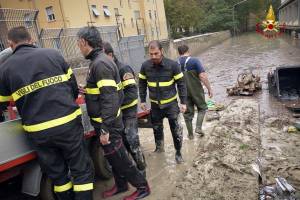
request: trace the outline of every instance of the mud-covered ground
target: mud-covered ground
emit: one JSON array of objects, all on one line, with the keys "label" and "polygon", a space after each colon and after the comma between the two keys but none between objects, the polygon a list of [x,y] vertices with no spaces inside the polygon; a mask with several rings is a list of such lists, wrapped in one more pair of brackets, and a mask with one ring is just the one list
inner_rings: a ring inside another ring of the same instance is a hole
[{"label": "mud-covered ground", "polygon": [[[176,189],[168,199],[258,199],[258,179],[253,174],[250,167],[257,157],[261,158],[262,168],[263,184],[273,184],[276,176],[281,176],[287,179],[300,192],[300,134],[292,133],[287,133],[287,127],[295,121],[284,106],[287,102],[280,102],[269,94],[267,88],[267,73],[276,67],[283,65],[300,65],[300,48],[299,41],[284,37],[272,40],[264,38],[256,34],[246,34],[238,38],[230,39],[219,45],[211,48],[199,56],[207,70],[215,93],[215,100],[229,105],[228,109],[224,111],[219,123],[204,139],[203,145],[199,145],[193,166],[185,174],[183,179],[177,181]],[[262,77],[263,90],[253,97],[226,97],[225,88],[233,86],[236,81],[238,73],[246,70],[252,70]],[[240,101],[236,99],[243,99],[247,102]]]}]

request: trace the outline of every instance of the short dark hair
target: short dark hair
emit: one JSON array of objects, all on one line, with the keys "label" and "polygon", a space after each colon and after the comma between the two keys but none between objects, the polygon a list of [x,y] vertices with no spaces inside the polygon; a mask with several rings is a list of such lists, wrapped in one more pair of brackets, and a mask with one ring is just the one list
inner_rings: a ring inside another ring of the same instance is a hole
[{"label": "short dark hair", "polygon": [[87,42],[90,47],[95,48],[97,47],[102,49],[103,44],[102,39],[99,32],[96,27],[92,26],[90,27],[84,27],[79,30],[77,34],[78,38],[83,39]]},{"label": "short dark hair", "polygon": [[31,36],[27,29],[23,26],[19,26],[17,27],[11,28],[8,32],[8,40],[10,40],[15,43],[30,41],[31,40]]},{"label": "short dark hair", "polygon": [[159,48],[159,50],[163,50],[161,49],[163,48],[161,43],[157,40],[152,40],[151,42],[150,40],[148,47],[151,49],[155,48]]},{"label": "short dark hair", "polygon": [[109,42],[103,42],[103,47],[105,54],[109,54],[110,53],[114,54],[114,52],[113,48]]},{"label": "short dark hair", "polygon": [[184,45],[180,45],[178,48],[178,51],[179,55],[182,55],[189,51],[189,47],[187,45],[183,44]]}]

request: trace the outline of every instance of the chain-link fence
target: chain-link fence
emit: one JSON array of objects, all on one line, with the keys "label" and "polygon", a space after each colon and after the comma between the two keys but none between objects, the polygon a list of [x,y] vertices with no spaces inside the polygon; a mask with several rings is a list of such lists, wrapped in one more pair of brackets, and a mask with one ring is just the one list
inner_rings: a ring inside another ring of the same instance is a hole
[{"label": "chain-link fence", "polygon": [[31,35],[34,41],[36,41],[39,46],[39,44],[38,29],[36,21],[38,13],[38,11],[37,10],[17,9],[4,8],[0,8],[0,51],[1,51],[7,47],[8,47],[8,41],[7,36],[8,30],[9,30],[14,27],[20,26],[24,26],[27,28]]}]

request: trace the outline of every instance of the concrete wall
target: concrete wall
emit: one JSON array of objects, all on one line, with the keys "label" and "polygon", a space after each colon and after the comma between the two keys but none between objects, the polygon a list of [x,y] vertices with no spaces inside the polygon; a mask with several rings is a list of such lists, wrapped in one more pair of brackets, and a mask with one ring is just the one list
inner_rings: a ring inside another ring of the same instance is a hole
[{"label": "concrete wall", "polygon": [[188,45],[190,49],[191,54],[193,55],[197,55],[210,47],[218,44],[226,40],[231,37],[230,31],[220,31],[222,32],[209,33],[195,36],[178,39],[171,41],[163,43],[164,49],[164,54],[168,57],[174,59],[178,58],[177,47],[183,44],[184,44]]}]

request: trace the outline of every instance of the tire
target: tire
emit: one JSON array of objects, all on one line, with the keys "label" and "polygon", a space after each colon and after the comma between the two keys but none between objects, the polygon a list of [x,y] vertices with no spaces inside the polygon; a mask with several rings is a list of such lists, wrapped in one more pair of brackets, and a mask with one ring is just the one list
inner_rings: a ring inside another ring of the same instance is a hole
[{"label": "tire", "polygon": [[103,179],[110,179],[112,176],[112,171],[111,167],[108,162],[104,156],[104,153],[102,147],[99,146],[97,140],[93,138],[93,140],[91,143],[91,156],[93,161],[95,172],[96,175]]},{"label": "tire", "polygon": [[48,177],[44,175],[42,178],[40,188],[40,196],[41,200],[56,200],[56,198],[54,194],[52,181]]}]

